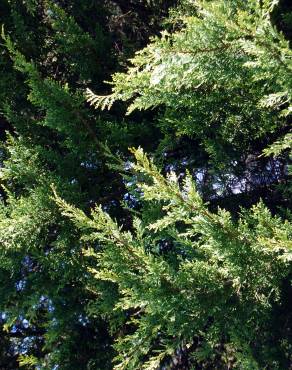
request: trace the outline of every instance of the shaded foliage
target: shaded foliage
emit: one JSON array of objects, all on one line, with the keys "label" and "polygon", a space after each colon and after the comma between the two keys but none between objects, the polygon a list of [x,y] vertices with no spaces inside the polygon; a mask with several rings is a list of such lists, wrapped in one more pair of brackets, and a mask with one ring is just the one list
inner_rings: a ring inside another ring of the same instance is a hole
[{"label": "shaded foliage", "polygon": [[[291,139],[291,7],[288,1],[224,0],[201,1],[81,0],[18,0],[0,2],[0,15],[3,26],[0,54],[0,162],[1,199],[0,211],[0,368],[81,369],[200,369],[259,368],[288,369],[291,363],[291,316],[290,312],[291,244],[291,186],[289,174]],[[141,149],[134,150],[135,161],[127,149],[141,146],[155,158],[153,163]]]}]

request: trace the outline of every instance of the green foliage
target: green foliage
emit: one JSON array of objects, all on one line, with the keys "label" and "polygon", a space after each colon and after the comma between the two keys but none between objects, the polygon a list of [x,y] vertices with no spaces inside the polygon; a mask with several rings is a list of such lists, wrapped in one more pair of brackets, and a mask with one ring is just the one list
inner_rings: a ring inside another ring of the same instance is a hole
[{"label": "green foliage", "polygon": [[[176,1],[104,0],[16,0],[0,2],[0,21],[2,28],[2,42],[0,46],[0,327],[0,367],[7,369],[114,369],[284,369],[290,367],[292,338],[291,299],[291,187],[287,171],[291,146],[291,49],[289,43],[291,10],[285,2],[247,0],[182,1],[165,17]],[[152,155],[153,161],[141,149],[133,150],[134,162],[127,148],[139,146]],[[111,111],[95,111],[86,101],[86,96],[93,105]],[[112,94],[105,82],[113,73]],[[130,67],[124,67],[131,56]]]},{"label": "green foliage", "polygon": [[35,367],[37,364],[37,359],[35,357],[31,356],[20,356],[19,365],[20,367],[35,368]]},{"label": "green foliage", "polygon": [[292,146],[292,134],[287,134],[281,140],[274,143],[268,148],[264,150],[264,154],[268,156],[268,155],[272,155],[276,156],[280,154],[285,150],[289,149],[291,152]]},{"label": "green foliage", "polygon": [[110,108],[115,100],[129,101],[128,114],[137,109],[142,110],[161,106],[165,108],[160,123],[165,132],[171,128],[179,135],[187,135],[199,138],[209,154],[215,158],[230,145],[236,150],[249,150],[250,137],[259,138],[286,125],[285,115],[291,115],[291,78],[292,68],[289,44],[284,35],[276,30],[270,18],[270,13],[277,2],[266,1],[263,6],[259,1],[231,1],[222,0],[209,2],[203,1],[190,2],[192,6],[187,15],[181,15],[182,29],[173,33],[163,32],[161,38],[156,38],[144,49],[136,53],[135,57],[130,60],[131,65],[125,73],[117,73],[113,75],[113,93],[107,96],[97,96],[87,89],[87,100],[96,107]]},{"label": "green foliage", "polygon": [[[95,258],[98,268],[89,268],[92,278],[90,289],[95,289],[100,300],[108,299],[99,282],[107,281],[117,285],[120,295],[111,310],[131,313],[125,324],[130,332],[118,337],[115,346],[118,352],[116,368],[129,369],[155,369],[175,358],[178,350],[189,352],[199,364],[214,356],[216,347],[224,337],[226,347],[232,348],[234,359],[238,368],[261,368],[261,357],[271,333],[270,324],[273,305],[280,301],[282,280],[289,275],[292,253],[291,235],[292,231],[291,223],[272,216],[268,209],[261,202],[249,211],[244,211],[237,221],[233,221],[229,212],[219,209],[217,213],[210,212],[197,192],[192,179],[188,174],[181,185],[173,172],[164,177],[140,149],[133,151],[136,159],[133,169],[149,179],[137,185],[144,201],[158,203],[163,216],[153,220],[133,218],[132,231],[125,231],[100,207],[96,207],[89,218],[81,211],[69,205],[56,196],[56,200],[64,215],[70,218],[84,233],[83,240],[99,247],[85,248],[83,252],[90,259]],[[162,235],[170,239],[174,249],[170,254],[154,253],[157,244]],[[256,341],[257,347],[256,355],[253,347]]]}]

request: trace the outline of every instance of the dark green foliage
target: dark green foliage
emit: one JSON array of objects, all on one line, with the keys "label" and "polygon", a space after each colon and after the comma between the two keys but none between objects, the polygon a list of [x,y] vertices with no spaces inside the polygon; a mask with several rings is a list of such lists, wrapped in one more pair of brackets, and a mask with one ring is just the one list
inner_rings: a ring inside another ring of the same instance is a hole
[{"label": "dark green foliage", "polygon": [[[1,352],[0,365],[14,368],[18,358],[25,367],[38,364],[44,368],[51,368],[57,364],[63,369],[96,368],[105,369],[109,367],[112,355],[111,342],[106,323],[100,317],[87,319],[86,307],[93,294],[85,289],[87,278],[78,233],[67,220],[60,218],[60,213],[52,199],[51,184],[55,185],[62,196],[84,209],[90,208],[97,200],[112,208],[117,215],[121,213],[117,201],[122,196],[124,187],[122,179],[111,172],[105,165],[106,161],[101,143],[107,141],[124,153],[138,134],[143,134],[145,144],[153,131],[142,122],[137,128],[131,121],[125,121],[120,115],[98,114],[87,108],[83,92],[87,85],[105,91],[103,81],[114,70],[120,68],[116,61],[121,57],[115,49],[115,43],[134,45],[142,41],[123,31],[123,39],[119,36],[118,29],[111,31],[112,11],[120,5],[105,1],[79,1],[66,2],[44,1],[20,1],[1,2],[1,21],[3,25],[1,52],[1,135],[3,142],[1,149],[1,157],[4,167],[1,171],[2,194],[1,213],[1,292],[1,310],[5,315],[7,337],[1,332],[6,349]],[[14,329],[22,347],[18,347],[11,334],[17,319],[29,321],[29,330]],[[36,337],[27,332],[33,328],[38,333]],[[140,4],[147,14],[149,8]],[[137,15],[137,20],[142,24],[143,20]],[[144,43],[149,34],[144,33]]]},{"label": "dark green foliage", "polygon": [[[0,369],[87,369],[265,369],[288,369],[291,362],[291,216],[291,187],[288,170],[291,141],[291,10],[288,2],[227,0],[167,2],[163,1],[53,0],[6,1],[0,3],[0,15],[3,26],[0,54],[0,182]],[[135,163],[127,148],[140,146],[150,153],[162,169],[161,173],[140,149],[134,151]],[[95,110],[85,99],[97,106],[110,107],[110,111]],[[105,81],[112,78],[113,92]]]},{"label": "dark green foliage", "polygon": [[[185,368],[195,368],[216,359],[217,346],[222,345],[219,363],[226,369],[232,363],[236,368],[259,369],[274,363],[274,368],[286,367],[291,359],[289,343],[290,337],[289,331],[283,331],[280,340],[276,329],[271,324],[273,317],[273,307],[284,303],[281,299],[282,282],[290,276],[292,224],[272,216],[266,207],[261,203],[242,213],[238,221],[233,223],[230,212],[220,209],[215,213],[210,212],[204,204],[190,176],[186,177],[181,186],[174,171],[164,177],[140,150],[134,151],[137,162],[132,169],[147,176],[150,181],[136,184],[142,192],[142,200],[160,205],[161,215],[144,220],[134,217],[132,232],[122,230],[101,207],[96,207],[89,218],[82,212],[67,204],[57,197],[57,202],[63,211],[84,233],[84,240],[102,244],[102,252],[93,248],[84,250],[85,255],[96,260],[96,268],[87,268],[91,274],[90,289],[96,290],[99,300],[108,299],[100,280],[117,284],[121,295],[113,307],[112,312],[128,313],[125,325],[130,330],[119,334],[115,347],[118,353],[116,359],[119,364],[114,368],[129,369],[156,369],[165,363],[181,363],[184,351],[186,356]],[[112,317],[108,306],[105,314]]]},{"label": "dark green foliage", "polygon": [[[97,107],[111,107],[114,101],[119,100],[129,101],[128,114],[133,111],[159,107],[160,112],[158,124],[165,136],[159,148],[166,154],[182,146],[181,142],[187,137],[191,139],[196,151],[184,148],[189,168],[194,162],[194,167],[207,171],[211,187],[214,182],[221,183],[221,188],[228,193],[228,187],[231,176],[242,178],[250,171],[251,156],[257,157],[265,147],[278,137],[282,137],[290,128],[291,102],[291,51],[288,40],[275,28],[270,18],[270,2],[261,6],[260,2],[242,2],[217,1],[189,3],[190,7],[187,15],[177,14],[183,26],[176,33],[165,32],[161,38],[156,38],[133,58],[127,72],[113,75],[113,93],[107,96],[97,96],[88,91],[89,101]],[[291,141],[288,135],[287,144]]]}]

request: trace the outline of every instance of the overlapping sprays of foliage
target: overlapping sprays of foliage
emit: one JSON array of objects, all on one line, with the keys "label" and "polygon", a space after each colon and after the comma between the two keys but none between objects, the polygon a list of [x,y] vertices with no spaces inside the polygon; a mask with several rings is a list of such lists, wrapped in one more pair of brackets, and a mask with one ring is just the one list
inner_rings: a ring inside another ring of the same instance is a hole
[{"label": "overlapping sprays of foliage", "polygon": [[[136,48],[144,45],[151,32],[156,33],[166,10],[155,4],[155,11],[147,2],[69,1],[20,1],[1,1],[0,17],[3,24],[0,61],[1,69],[1,140],[1,227],[0,310],[3,315],[1,322],[1,349],[0,368],[18,368],[20,359],[23,366],[38,364],[44,368],[52,368],[57,364],[63,368],[108,368],[112,357],[111,340],[106,324],[100,317],[87,319],[86,307],[93,294],[86,289],[87,274],[78,233],[69,220],[64,220],[52,199],[51,183],[55,184],[59,194],[85,210],[97,202],[102,202],[122,217],[118,201],[124,193],[122,180],[106,167],[106,161],[101,149],[101,142],[110,141],[112,149],[127,152],[128,145],[136,145],[135,138],[142,134],[145,146],[152,147],[152,125],[123,119],[121,108],[112,114],[97,114],[89,108],[84,95],[85,88],[89,85],[101,92],[107,92],[102,80],[109,78],[111,72],[121,69],[126,57]],[[132,19],[135,25],[141,31],[137,36],[132,28]],[[153,25],[152,31],[147,22]]]},{"label": "overlapping sprays of foliage", "polygon": [[[126,329],[115,344],[118,364],[115,368],[144,369],[156,369],[163,365],[172,368],[194,368],[205,363],[218,368],[232,367],[245,369],[260,368],[259,363],[285,366],[284,353],[290,351],[289,337],[283,337],[277,341],[274,337],[273,307],[281,302],[282,284],[291,272],[292,244],[292,223],[273,216],[262,202],[242,212],[237,221],[233,221],[230,213],[222,209],[212,214],[203,202],[190,175],[186,176],[181,183],[173,171],[164,177],[139,148],[133,152],[137,161],[133,164],[133,170],[143,174],[145,180],[136,184],[144,201],[151,203],[156,210],[151,216],[133,217],[132,231],[123,230],[100,206],[92,210],[90,217],[56,197],[64,216],[71,218],[76,226],[83,231],[82,241],[92,243],[93,247],[84,249],[84,255],[96,263],[88,269],[92,277],[88,287],[97,293],[98,299],[91,311],[97,313],[101,310],[117,328],[117,314]],[[109,282],[119,293],[115,300],[109,299],[109,285],[104,285],[100,282]],[[278,356],[283,353],[282,362],[277,362]],[[171,247],[166,249],[166,239]],[[221,351],[215,350],[221,344]],[[273,349],[269,346],[272,339]]]},{"label": "overlapping sprays of foliage", "polygon": [[[0,230],[1,254],[0,270],[1,334],[0,368],[83,369],[129,369],[266,368],[287,369],[292,360],[290,299],[291,289],[291,188],[288,171],[291,142],[292,53],[289,42],[292,9],[283,1],[182,1],[166,16],[168,7],[161,1],[44,1],[7,2],[1,5],[4,28],[2,33],[1,66],[2,181]],[[126,59],[155,35],[146,47],[137,52],[125,71]],[[132,149],[135,159],[127,148],[143,146],[156,160],[152,160],[140,149]],[[104,82],[112,75],[112,94]],[[157,37],[162,26],[166,29]]]}]

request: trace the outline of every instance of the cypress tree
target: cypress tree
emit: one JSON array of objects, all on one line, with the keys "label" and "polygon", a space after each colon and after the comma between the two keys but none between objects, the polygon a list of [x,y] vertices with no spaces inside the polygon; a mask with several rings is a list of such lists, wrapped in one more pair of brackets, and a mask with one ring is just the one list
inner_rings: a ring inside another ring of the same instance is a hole
[{"label": "cypress tree", "polygon": [[226,0],[166,2],[158,1],[48,1],[17,1],[1,2],[2,42],[0,60],[1,127],[0,278],[0,368],[79,369],[263,369],[288,369],[291,363],[291,196],[289,165],[291,153],[291,7],[284,1]]},{"label": "cypress tree", "polygon": [[[52,198],[52,183],[64,198],[87,211],[97,202],[102,203],[120,217],[126,217],[118,203],[123,193],[124,185],[121,178],[112,173],[105,164],[104,143],[109,142],[112,149],[123,153],[139,133],[144,137],[144,143],[150,142],[152,127],[142,122],[134,126],[133,122],[122,117],[122,107],[112,114],[95,115],[85,102],[84,87],[91,86],[104,93],[108,90],[102,82],[113,71],[119,69],[126,55],[137,45],[141,47],[149,35],[150,29],[135,37],[130,26],[118,22],[119,3],[82,1],[20,1],[2,2],[1,23],[3,22],[1,53],[1,122],[2,126],[1,169],[1,282],[1,337],[4,343],[0,363],[4,368],[15,367],[17,362],[24,367],[53,368],[57,365],[64,369],[81,368],[111,368],[110,362],[113,352],[110,346],[112,341],[106,321],[99,317],[89,317],[86,308],[93,295],[86,287],[87,275],[78,230],[62,217]],[[145,3],[141,8],[155,24],[154,33],[158,27],[158,14],[154,15]],[[143,21],[131,6],[128,14],[142,27]]]}]

